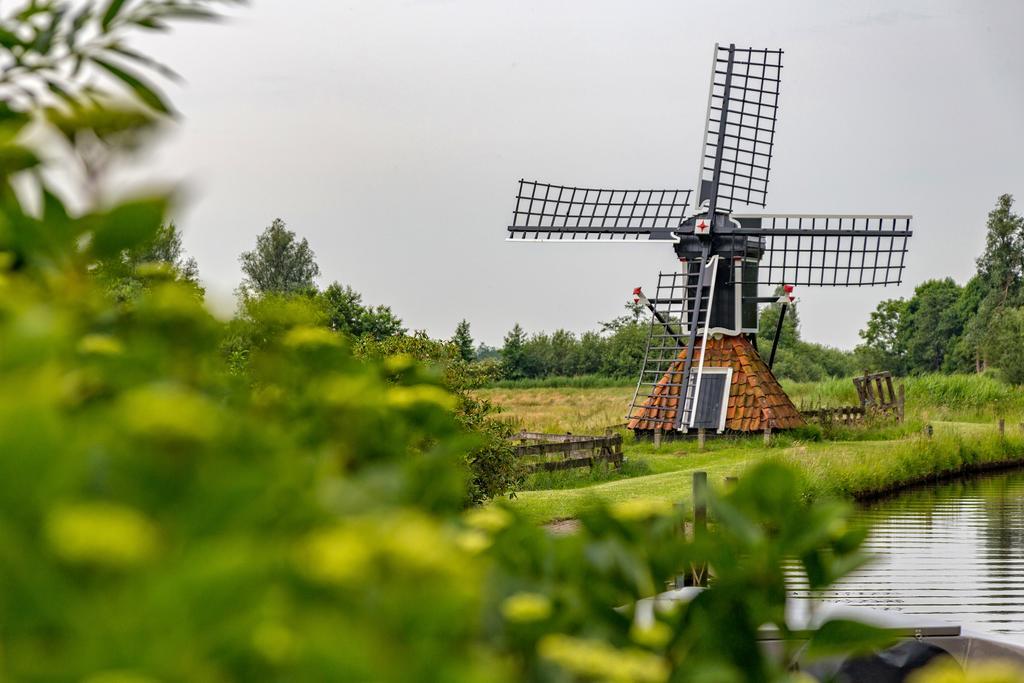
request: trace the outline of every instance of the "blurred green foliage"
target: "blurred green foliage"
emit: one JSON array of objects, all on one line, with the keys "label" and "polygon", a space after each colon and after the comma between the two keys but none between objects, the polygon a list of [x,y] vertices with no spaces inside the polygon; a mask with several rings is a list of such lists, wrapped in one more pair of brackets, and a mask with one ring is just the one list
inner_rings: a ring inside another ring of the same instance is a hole
[{"label": "blurred green foliage", "polygon": [[[416,336],[353,339],[330,328],[316,297],[275,294],[247,299],[245,315],[227,324],[207,312],[193,284],[173,267],[144,267],[136,258],[162,239],[170,193],[106,203],[103,174],[122,153],[137,150],[144,132],[171,108],[158,90],[97,47],[130,28],[163,29],[172,19],[207,17],[214,2],[179,0],[117,0],[79,6],[42,0],[22,4],[0,18],[1,86],[42,80],[60,104],[21,94],[0,106],[0,678],[21,681],[513,681],[790,681],[796,641],[773,653],[754,643],[759,626],[774,623],[785,637],[786,563],[794,557],[815,589],[859,565],[863,530],[847,528],[841,505],[799,503],[794,473],[777,465],[761,465],[726,496],[708,495],[715,527],[685,539],[680,512],[641,499],[592,509],[578,534],[556,538],[499,503],[467,509],[467,503],[505,490],[516,475],[495,445],[503,436],[487,420],[487,405],[468,394],[480,371],[448,358],[458,349]],[[691,602],[642,616],[637,601],[657,593],[693,563],[709,565],[713,585]],[[811,638],[812,653],[877,646],[882,633],[827,624]],[[85,169],[81,192],[72,203],[46,184],[44,170]],[[31,124],[63,138],[65,155],[41,155],[22,134]],[[76,69],[88,59],[126,91],[104,89]],[[140,285],[113,290],[103,273],[114,262]],[[121,42],[105,49],[162,72]]]}]

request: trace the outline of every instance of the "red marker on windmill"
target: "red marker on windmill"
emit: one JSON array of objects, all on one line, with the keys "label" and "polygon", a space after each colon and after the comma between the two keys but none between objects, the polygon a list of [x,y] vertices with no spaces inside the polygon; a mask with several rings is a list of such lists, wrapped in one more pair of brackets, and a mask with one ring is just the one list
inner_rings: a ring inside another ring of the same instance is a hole
[{"label": "red marker on windmill", "polygon": [[706,234],[710,226],[709,222],[703,218],[698,218],[695,223],[695,234]]},{"label": "red marker on windmill", "polygon": [[785,284],[787,285],[783,285],[783,294],[778,298],[777,302],[785,304],[793,303],[795,301],[794,286],[790,284]]}]

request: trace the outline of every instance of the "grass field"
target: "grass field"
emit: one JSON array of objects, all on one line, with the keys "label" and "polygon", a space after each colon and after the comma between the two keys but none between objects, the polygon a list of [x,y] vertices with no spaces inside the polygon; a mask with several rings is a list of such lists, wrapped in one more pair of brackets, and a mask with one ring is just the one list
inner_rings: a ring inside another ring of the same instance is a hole
[{"label": "grass field", "polygon": [[628,404],[632,398],[634,387],[613,387],[583,388],[499,388],[479,390],[478,394],[490,400],[502,410],[501,419],[505,419],[518,429],[554,433],[601,434],[606,427],[624,424]]},{"label": "grass field", "polygon": [[[986,377],[965,376],[959,377],[928,376],[906,380],[908,421],[902,426],[877,424],[822,433],[821,429],[778,435],[767,448],[760,436],[709,441],[705,451],[698,451],[693,441],[665,442],[658,450],[648,443],[634,443],[628,434],[625,445],[626,464],[621,471],[577,470],[532,476],[512,504],[538,523],[575,517],[598,501],[614,502],[634,498],[648,498],[685,503],[689,500],[692,472],[706,470],[711,481],[720,483],[728,476],[741,476],[746,466],[769,457],[790,463],[801,472],[805,496],[864,497],[919,482],[995,465],[1024,461],[1024,433],[1018,425],[1024,410],[1024,397],[1020,390]],[[503,414],[515,427],[545,432],[602,433],[607,426],[622,425],[626,406],[632,395],[632,387],[598,387],[594,388],[493,388],[480,392],[503,409]],[[856,403],[856,394],[849,379],[785,387],[794,400],[836,405]],[[1005,437],[997,435],[996,415],[1006,416],[1007,430]],[[920,434],[925,422],[934,425],[935,435],[930,440]]]}]

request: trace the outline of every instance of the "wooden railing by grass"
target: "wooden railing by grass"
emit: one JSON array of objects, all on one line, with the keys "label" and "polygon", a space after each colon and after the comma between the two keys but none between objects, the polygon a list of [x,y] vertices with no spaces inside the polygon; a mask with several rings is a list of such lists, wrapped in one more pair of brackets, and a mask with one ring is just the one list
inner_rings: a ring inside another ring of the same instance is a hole
[{"label": "wooden railing by grass", "polygon": [[[528,472],[561,470],[582,467],[592,467],[600,462],[607,462],[617,468],[623,463],[622,434],[607,434],[603,436],[595,436],[564,434],[551,434],[521,431],[511,438],[520,443],[516,448],[516,456],[522,458],[542,458],[537,461],[526,463],[525,467]],[[560,455],[560,459],[545,459],[553,455]]]},{"label": "wooden railing by grass", "polygon": [[864,422],[866,417],[870,415],[892,418],[899,422],[904,421],[905,411],[905,392],[904,385],[900,383],[894,387],[892,374],[886,371],[877,373],[868,373],[852,379],[860,402],[860,406],[852,406],[805,408],[801,400],[800,412],[806,419],[824,424],[839,424],[850,425]]},{"label": "wooden railing by grass", "polygon": [[805,419],[824,424],[839,424],[848,425],[862,423],[868,410],[861,406],[842,406],[840,407],[834,407],[811,409],[805,409],[801,407],[800,412]]}]

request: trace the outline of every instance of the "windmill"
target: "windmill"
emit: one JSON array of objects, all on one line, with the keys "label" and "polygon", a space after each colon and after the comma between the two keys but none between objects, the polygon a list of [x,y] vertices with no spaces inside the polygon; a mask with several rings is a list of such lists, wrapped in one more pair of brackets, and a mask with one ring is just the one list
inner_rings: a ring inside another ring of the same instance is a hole
[{"label": "windmill", "polygon": [[689,212],[692,190],[621,190],[575,187],[520,180],[509,241],[665,243],[672,245],[681,265],[677,271],[660,273],[653,298],[636,287],[633,298],[651,310],[651,322],[641,371],[627,417],[638,437],[655,431],[682,432],[698,429],[741,432],[796,427],[804,422],[771,371],[779,334],[775,336],[767,363],[757,351],[758,305],[781,304],[779,331],[795,286],[838,287],[900,284],[909,237],[911,216],[864,215],[758,214],[733,211],[748,206],[765,207],[777,116],[783,51],[714,45],[706,119],[694,211]]}]

